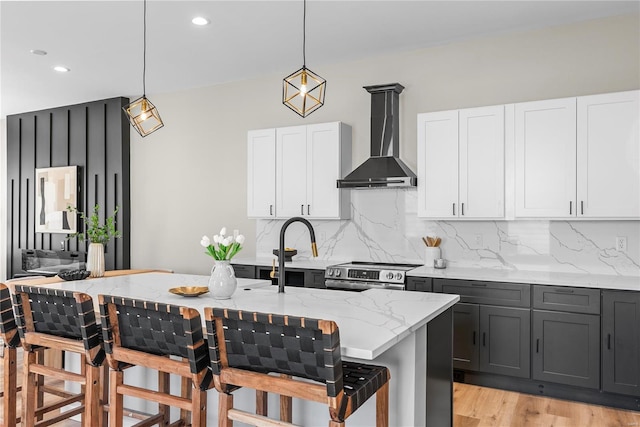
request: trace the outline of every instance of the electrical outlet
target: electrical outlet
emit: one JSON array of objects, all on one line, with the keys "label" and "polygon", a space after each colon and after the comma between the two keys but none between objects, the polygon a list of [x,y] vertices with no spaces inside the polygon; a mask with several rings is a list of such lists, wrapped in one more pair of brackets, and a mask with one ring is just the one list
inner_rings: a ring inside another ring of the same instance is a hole
[{"label": "electrical outlet", "polygon": [[475,246],[479,248],[482,248],[483,246],[483,235],[481,234],[476,234],[475,237]]},{"label": "electrical outlet", "polygon": [[619,236],[617,237],[616,238],[616,246],[615,246],[617,251],[626,252],[627,248],[627,238],[623,236]]}]

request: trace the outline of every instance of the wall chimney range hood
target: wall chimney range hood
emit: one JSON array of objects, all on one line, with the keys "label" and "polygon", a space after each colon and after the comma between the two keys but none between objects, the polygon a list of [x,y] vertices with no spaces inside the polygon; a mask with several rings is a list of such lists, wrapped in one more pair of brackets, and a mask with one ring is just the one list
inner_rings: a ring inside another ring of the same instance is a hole
[{"label": "wall chimney range hood", "polygon": [[354,170],[343,179],[337,181],[337,187],[342,188],[375,188],[398,187],[409,187],[417,185],[417,177],[399,157],[399,95],[405,87],[398,83],[369,86],[364,87],[371,95],[371,157]]}]

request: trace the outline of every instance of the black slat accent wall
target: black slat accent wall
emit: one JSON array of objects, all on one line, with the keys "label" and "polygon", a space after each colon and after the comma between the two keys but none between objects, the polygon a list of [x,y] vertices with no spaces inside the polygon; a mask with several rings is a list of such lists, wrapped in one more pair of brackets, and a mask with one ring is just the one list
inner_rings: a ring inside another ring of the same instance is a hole
[{"label": "black slat accent wall", "polygon": [[78,209],[90,214],[95,204],[100,204],[100,216],[102,220],[119,205],[120,209],[116,219],[117,227],[124,236],[111,242],[106,246],[105,261],[107,270],[130,268],[130,154],[129,150],[130,142],[129,124],[120,109],[130,101],[126,98],[120,97],[110,99],[40,111],[7,116],[7,194],[8,198],[7,239],[7,277],[21,273],[21,249],[60,250],[65,241],[67,250],[86,252],[88,243],[73,239],[66,241],[67,234],[35,233],[35,168],[78,166],[78,180],[79,192]]}]

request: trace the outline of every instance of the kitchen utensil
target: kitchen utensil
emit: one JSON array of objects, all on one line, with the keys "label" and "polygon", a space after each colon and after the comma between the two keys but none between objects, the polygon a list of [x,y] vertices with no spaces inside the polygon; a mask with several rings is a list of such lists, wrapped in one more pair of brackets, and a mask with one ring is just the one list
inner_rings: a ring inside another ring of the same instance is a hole
[{"label": "kitchen utensil", "polygon": [[441,242],[441,238],[439,237],[437,237],[434,243],[434,246],[439,247],[439,246]]}]

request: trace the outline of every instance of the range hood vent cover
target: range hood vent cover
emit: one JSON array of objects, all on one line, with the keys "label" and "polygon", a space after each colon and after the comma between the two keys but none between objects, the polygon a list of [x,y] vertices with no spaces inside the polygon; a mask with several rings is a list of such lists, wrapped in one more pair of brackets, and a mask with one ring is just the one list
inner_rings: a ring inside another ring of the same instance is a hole
[{"label": "range hood vent cover", "polygon": [[397,187],[409,187],[417,185],[417,177],[399,157],[399,94],[403,91],[404,87],[398,83],[369,86],[364,87],[371,95],[371,157],[344,178],[337,181],[338,188],[374,188]]}]

